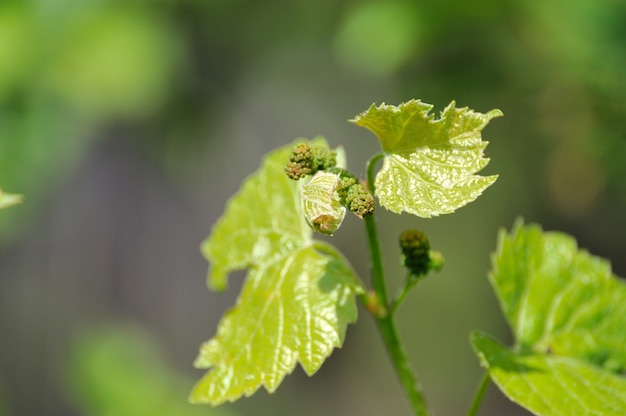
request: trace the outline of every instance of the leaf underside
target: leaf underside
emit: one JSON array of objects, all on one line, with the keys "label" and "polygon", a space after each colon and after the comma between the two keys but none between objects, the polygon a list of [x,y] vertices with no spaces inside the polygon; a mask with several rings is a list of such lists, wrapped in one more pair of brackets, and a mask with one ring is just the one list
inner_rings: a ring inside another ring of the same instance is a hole
[{"label": "leaf underside", "polygon": [[492,110],[485,114],[475,112],[467,108],[456,108],[454,101],[448,105],[437,120],[430,112],[433,106],[417,100],[412,100],[397,106],[383,104],[379,106],[372,105],[368,110],[351,120],[355,124],[369,129],[379,138],[384,154],[383,166],[375,178],[376,194],[382,206],[396,213],[406,212],[425,218],[450,213],[474,200],[497,179],[497,175],[484,177],[475,174],[487,165],[489,159],[484,157],[484,150],[488,143],[481,138],[481,132],[491,119],[502,115],[501,110]]},{"label": "leaf underside", "polygon": [[510,234],[500,233],[498,249],[492,260],[493,265],[490,279],[515,338],[515,346],[511,351],[483,334],[475,333],[472,337],[473,346],[483,365],[487,368],[492,379],[509,398],[538,415],[626,415],[626,409],[626,285],[612,274],[609,263],[578,248],[575,239],[562,233],[544,232],[536,225],[525,226],[519,221]]},{"label": "leaf underside", "polygon": [[[262,386],[272,393],[287,374],[293,371],[298,362],[309,376],[316,372],[335,347],[342,346],[347,325],[355,321],[357,316],[355,297],[361,289],[350,267],[333,247],[313,240],[312,232],[305,219],[300,200],[300,182],[288,179],[284,172],[291,146],[286,146],[269,154],[258,171],[246,180],[240,192],[229,201],[226,211],[202,246],[202,251],[210,262],[209,285],[217,290],[226,288],[228,272],[248,267],[248,273],[235,307],[226,313],[218,325],[217,334],[202,346],[194,365],[209,370],[194,388],[190,396],[192,402],[216,405],[251,395]],[[327,147],[326,141],[320,138],[313,141],[297,140]]]}]

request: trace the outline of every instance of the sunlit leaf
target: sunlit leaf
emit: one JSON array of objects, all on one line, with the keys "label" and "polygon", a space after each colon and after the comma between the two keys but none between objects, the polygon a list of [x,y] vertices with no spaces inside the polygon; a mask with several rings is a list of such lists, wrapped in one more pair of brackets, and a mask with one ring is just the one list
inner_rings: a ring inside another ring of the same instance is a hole
[{"label": "sunlit leaf", "polygon": [[424,218],[452,212],[477,198],[482,192],[496,180],[496,175],[484,177],[475,174],[489,163],[483,152],[488,142],[482,140],[481,132],[491,119],[503,115],[499,110],[492,110],[484,115],[466,108],[456,108],[454,101],[444,109],[438,120],[430,112],[433,106],[417,100],[412,100],[398,106],[386,105],[373,106],[350,121],[372,131],[379,139],[385,156],[383,164],[375,179],[376,194],[382,206],[396,213],[404,211]]},{"label": "sunlit leaf", "polygon": [[490,377],[507,397],[537,415],[548,416],[617,416],[626,415],[626,378],[581,360],[565,356],[540,353],[517,353],[484,334],[476,332],[472,334],[472,343],[483,367],[488,368]]},{"label": "sunlit leaf", "polygon": [[490,279],[515,337],[515,347],[510,351],[484,335],[475,334],[472,341],[483,366],[487,367],[493,380],[508,397],[535,413],[541,415],[622,415],[626,414],[626,305],[626,285],[612,274],[609,263],[578,248],[575,239],[562,233],[544,232],[537,225],[523,226],[520,221],[509,235],[501,231],[498,250],[493,259],[493,269]]},{"label": "sunlit leaf", "polygon": [[[251,395],[262,385],[272,393],[299,362],[308,375],[315,373],[334,348],[342,345],[347,324],[355,321],[357,314],[355,296],[361,289],[351,268],[333,247],[314,240],[301,206],[300,192],[301,182],[288,179],[284,172],[291,146],[287,146],[273,152],[266,157],[259,171],[245,181],[240,192],[229,201],[225,214],[217,223],[202,249],[210,263],[209,286],[218,289],[226,288],[226,275],[233,270],[248,268],[248,273],[236,306],[225,315],[219,324],[216,335],[203,345],[194,365],[210,370],[193,390],[190,397],[191,402],[218,404]],[[324,140],[316,140],[313,144],[327,146]]]}]

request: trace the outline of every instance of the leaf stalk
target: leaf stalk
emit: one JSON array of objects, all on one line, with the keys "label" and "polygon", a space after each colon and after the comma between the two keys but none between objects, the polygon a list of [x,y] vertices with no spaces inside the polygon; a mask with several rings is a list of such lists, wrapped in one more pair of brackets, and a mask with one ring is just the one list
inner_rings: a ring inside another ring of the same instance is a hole
[{"label": "leaf stalk", "polygon": [[378,161],[384,158],[385,154],[381,152],[371,157],[367,163],[366,171],[367,173],[367,185],[368,189],[372,195],[375,195],[375,178],[374,167]]},{"label": "leaf stalk", "polygon": [[405,284],[400,292],[392,302],[389,308],[391,314],[394,314],[400,305],[402,304],[410,290],[416,286],[426,275],[421,275],[417,276],[409,274],[405,280]]}]

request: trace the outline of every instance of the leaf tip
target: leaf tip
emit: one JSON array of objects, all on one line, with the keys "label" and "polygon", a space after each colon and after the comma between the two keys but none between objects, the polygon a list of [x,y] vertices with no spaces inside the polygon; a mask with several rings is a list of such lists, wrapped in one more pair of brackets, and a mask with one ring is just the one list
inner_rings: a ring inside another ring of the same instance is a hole
[{"label": "leaf tip", "polygon": [[356,125],[362,126],[361,122],[364,117],[371,111],[375,110],[377,107],[375,102],[370,105],[368,109],[358,114],[352,118],[347,120],[349,122]]},{"label": "leaf tip", "polygon": [[24,196],[20,194],[14,194],[4,193],[0,188],[0,209],[2,208],[6,208],[22,203],[24,199]]},{"label": "leaf tip", "polygon": [[207,285],[211,290],[218,291],[223,291],[227,289],[227,281],[226,276],[228,272],[221,269],[224,267],[219,267],[219,262],[214,257],[212,250],[212,239],[213,233],[203,241],[200,246],[200,251],[203,256],[209,263],[209,268],[207,274]]},{"label": "leaf tip", "polygon": [[494,118],[503,117],[504,115],[504,113],[499,109],[493,109],[491,110],[485,114],[486,118],[490,120],[490,119]]},{"label": "leaf tip", "polygon": [[211,265],[207,274],[207,285],[212,291],[220,292],[224,291],[228,289],[228,284],[227,273],[222,271]]}]

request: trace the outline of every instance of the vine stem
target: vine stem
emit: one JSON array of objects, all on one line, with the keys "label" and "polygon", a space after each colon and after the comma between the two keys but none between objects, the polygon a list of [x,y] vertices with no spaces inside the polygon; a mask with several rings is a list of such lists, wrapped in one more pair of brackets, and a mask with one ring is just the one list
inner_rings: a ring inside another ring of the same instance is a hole
[{"label": "vine stem", "polygon": [[414,412],[415,416],[427,416],[428,414],[424,397],[421,388],[409,363],[406,353],[400,340],[393,319],[393,314],[388,311],[386,291],[382,261],[374,214],[365,217],[370,252],[372,285],[378,303],[384,305],[382,309],[383,313],[375,316],[376,322],[397,375]]},{"label": "vine stem", "polygon": [[393,314],[395,313],[397,308],[402,304],[406,296],[412,288],[414,288],[425,276],[423,275],[416,277],[408,275],[405,279],[405,283],[400,292],[390,305],[390,313]]},{"label": "vine stem", "polygon": [[[393,320],[393,313],[389,310],[382,258],[376,223],[375,214],[365,216],[365,222],[369,247],[372,287],[376,296],[379,313],[375,315],[377,325],[397,375],[402,385],[406,395],[416,416],[427,416],[428,414],[422,390],[410,365]],[[368,189],[374,194],[373,167],[376,162],[382,158],[384,154],[377,154],[369,160],[367,167]]]},{"label": "vine stem", "polygon": [[476,416],[481,404],[483,399],[490,380],[489,374],[487,370],[485,370],[482,378],[476,392],[470,407],[468,411],[467,416]]}]

